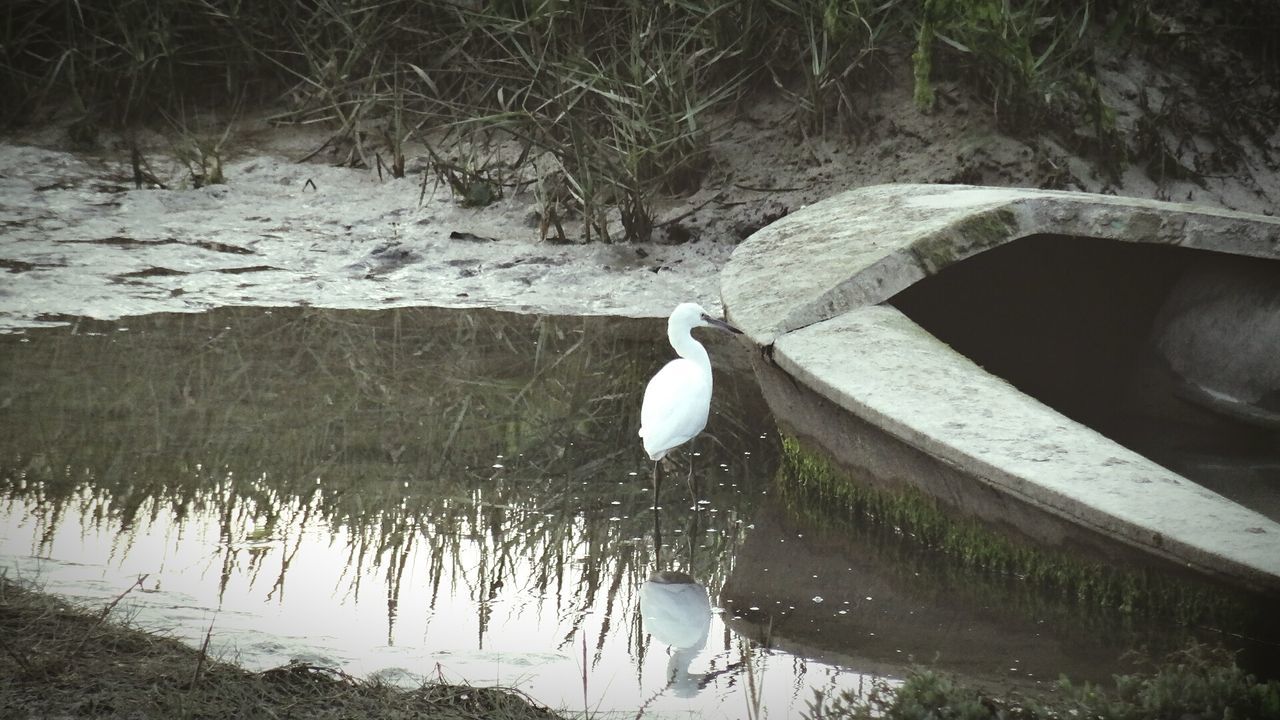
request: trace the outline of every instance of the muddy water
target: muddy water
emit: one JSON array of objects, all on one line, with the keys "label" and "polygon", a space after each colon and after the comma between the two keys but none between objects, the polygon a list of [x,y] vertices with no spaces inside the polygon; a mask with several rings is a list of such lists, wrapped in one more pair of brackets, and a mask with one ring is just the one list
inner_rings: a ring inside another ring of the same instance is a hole
[{"label": "muddy water", "polygon": [[[258,670],[298,659],[409,684],[423,678],[517,687],[554,708],[735,718],[760,709],[774,717],[798,716],[817,691],[864,690],[874,676],[899,677],[911,663],[932,663],[998,682],[1052,682],[1060,672],[1105,679],[1132,637],[991,600],[952,591],[963,584],[934,563],[877,555],[876,548],[805,525],[775,502],[778,439],[740,348],[725,336],[708,337],[718,376],[713,415],[692,463],[670,469],[655,514],[647,463],[635,434],[644,380],[670,355],[656,321],[542,317],[450,310],[339,311],[222,309],[202,315],[153,315],[109,323],[94,321],[0,337],[0,565],[11,576],[35,579],[49,591],[99,603],[120,596],[137,623],[199,644],[209,635],[211,652]],[[646,582],[661,569],[665,583]]]}]

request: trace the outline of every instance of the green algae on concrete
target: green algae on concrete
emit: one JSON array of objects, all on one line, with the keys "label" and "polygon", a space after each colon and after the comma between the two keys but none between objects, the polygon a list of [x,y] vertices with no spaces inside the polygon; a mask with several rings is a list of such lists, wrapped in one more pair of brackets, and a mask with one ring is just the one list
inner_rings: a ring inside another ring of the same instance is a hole
[{"label": "green algae on concrete", "polygon": [[958,516],[918,489],[906,485],[895,491],[876,488],[786,433],[782,440],[782,461],[777,478],[781,497],[789,512],[819,524],[869,525],[909,542],[923,551],[944,554],[951,564],[983,578],[1012,581],[1084,611],[1171,620],[1184,625],[1196,623],[1251,625],[1256,608],[1235,593],[1188,578],[1174,577],[1157,569],[1105,562],[1042,546],[998,532],[977,519]]},{"label": "green algae on concrete", "polygon": [[1007,207],[985,211],[963,218],[944,231],[919,240],[910,246],[910,251],[926,274],[934,274],[959,261],[986,250],[1005,244],[1018,230],[1018,221],[1013,211]]}]

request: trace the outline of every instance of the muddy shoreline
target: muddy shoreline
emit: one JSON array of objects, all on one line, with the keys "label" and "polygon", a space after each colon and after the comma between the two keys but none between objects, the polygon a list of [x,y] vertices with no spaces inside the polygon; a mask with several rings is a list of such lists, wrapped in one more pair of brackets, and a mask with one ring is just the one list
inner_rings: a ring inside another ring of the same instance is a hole
[{"label": "muddy shoreline", "polygon": [[78,607],[0,575],[0,673],[10,680],[0,685],[0,708],[15,717],[157,717],[358,717],[407,718],[412,717],[537,719],[550,720],[560,716],[513,690],[430,683],[408,690],[372,680],[357,679],[335,669],[297,662],[255,674],[157,632],[146,632],[123,622],[125,593],[102,608]]},{"label": "muddy shoreline", "polygon": [[[112,319],[155,312],[199,312],[218,306],[310,306],[371,309],[408,306],[485,307],[527,313],[661,317],[680,301],[695,300],[714,310],[720,305],[717,274],[742,239],[788,213],[851,188],[888,183],[951,183],[1074,190],[1176,201],[1267,214],[1280,208],[1280,134],[1240,137],[1212,125],[1215,97],[1198,91],[1220,69],[1152,65],[1134,57],[1100,57],[1102,95],[1115,114],[1116,134],[1132,144],[1102,154],[1079,137],[1088,129],[1024,128],[1012,135],[974,91],[960,82],[937,82],[937,107],[925,113],[915,105],[908,66],[886,71],[878,86],[866,89],[858,128],[813,136],[797,123],[794,102],[784,91],[759,91],[751,104],[720,110],[712,118],[711,169],[692,193],[655,198],[655,230],[649,243],[582,243],[582,218],[564,219],[567,242],[552,242],[540,227],[539,164],[530,162],[493,203],[473,207],[438,180],[427,144],[408,144],[405,177],[393,178],[379,168],[352,168],[323,125],[279,125],[268,108],[227,124],[221,184],[202,185],[173,150],[183,139],[164,129],[102,135],[94,150],[75,150],[67,121],[11,130],[0,138],[0,264],[7,281],[0,291],[0,331],[55,325],[77,316]],[[1151,107],[1150,95],[1177,93],[1181,122],[1173,123]],[[131,152],[139,148],[155,182],[135,183]],[[1154,162],[1149,152],[1153,136],[1166,151]]]}]

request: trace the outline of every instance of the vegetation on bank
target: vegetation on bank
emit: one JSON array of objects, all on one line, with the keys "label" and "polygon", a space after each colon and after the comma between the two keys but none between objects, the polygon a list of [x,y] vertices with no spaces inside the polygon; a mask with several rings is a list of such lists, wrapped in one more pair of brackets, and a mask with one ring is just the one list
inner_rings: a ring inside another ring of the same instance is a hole
[{"label": "vegetation on bank", "polygon": [[553,720],[558,715],[511,690],[429,683],[415,689],[403,689],[373,680],[355,679],[337,670],[304,663],[294,663],[255,674],[176,641],[119,624],[116,601],[100,609],[77,608],[0,574],[0,678],[0,714],[6,717],[149,718],[172,720],[188,718],[435,718],[446,720]]},{"label": "vegetation on bank", "polygon": [[[1147,0],[890,0],[876,3],[853,0],[642,1],[636,0],[322,0],[308,3],[223,3],[212,0],[126,0],[107,4],[60,0],[18,0],[8,5],[0,29],[0,74],[9,123],[36,121],[55,111],[73,115],[72,138],[91,146],[100,127],[166,123],[183,130],[197,108],[231,118],[243,107],[284,105],[278,123],[327,124],[350,163],[403,175],[406,142],[426,142],[432,173],[464,203],[482,206],[515,185],[537,184],[544,233],[564,235],[561,218],[581,218],[585,239],[608,239],[613,217],[628,239],[646,239],[654,227],[654,199],[697,189],[712,166],[710,147],[717,113],[745,106],[762,91],[783,93],[793,104],[795,125],[805,134],[857,133],[868,92],[896,67],[912,67],[918,105],[926,112],[937,103],[936,83],[958,81],[986,100],[1003,130],[1017,133],[1059,128],[1069,147],[1122,159],[1127,147],[1160,155],[1159,124],[1187,125],[1174,109],[1153,108],[1153,126],[1121,148],[1111,109],[1100,91],[1099,55],[1144,51],[1156,63],[1207,56],[1215,37],[1275,72],[1280,11],[1258,0],[1211,3],[1152,3]],[[202,183],[219,181],[223,138],[187,142],[181,152]],[[1225,98],[1217,122],[1258,123],[1269,94]],[[1215,59],[1222,73],[1243,73],[1234,56]]]},{"label": "vegetation on bank", "polygon": [[1260,598],[1250,597],[1187,576],[1175,576],[1166,570],[1039,546],[993,529],[989,524],[956,513],[916,488],[905,486],[891,490],[878,487],[791,436],[784,436],[777,486],[788,512],[801,516],[810,524],[836,533],[866,535],[887,552],[897,553],[905,574],[929,556],[943,558],[948,571],[962,577],[957,583],[969,591],[1000,598],[1002,604],[1022,607],[1038,618],[1050,614],[1066,615],[1079,622],[1127,623],[1132,620],[1173,623],[1180,627],[1207,626],[1234,632],[1270,627],[1270,610]]},{"label": "vegetation on bank", "polygon": [[1064,677],[1058,682],[1054,696],[1047,698],[1022,697],[1014,694],[1001,697],[964,685],[952,677],[926,670],[916,671],[896,688],[881,680],[862,697],[846,693],[814,703],[808,716],[813,720],[1056,720],[1063,718],[1089,718],[1099,720],[1152,720],[1170,718],[1273,720],[1280,717],[1280,682],[1273,680],[1262,682],[1240,669],[1226,652],[1196,645],[1173,654],[1151,671],[1114,677],[1114,687],[1087,684],[1076,685]]}]

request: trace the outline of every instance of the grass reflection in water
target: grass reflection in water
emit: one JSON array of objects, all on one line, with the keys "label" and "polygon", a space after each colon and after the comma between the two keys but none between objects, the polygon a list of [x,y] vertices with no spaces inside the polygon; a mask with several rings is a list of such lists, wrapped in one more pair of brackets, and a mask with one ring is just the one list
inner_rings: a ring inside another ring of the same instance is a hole
[{"label": "grass reflection in water", "polygon": [[[388,643],[400,616],[433,617],[443,594],[464,595],[479,618],[434,617],[433,623],[476,622],[479,649],[495,634],[553,618],[560,651],[589,639],[597,663],[611,633],[625,634],[629,655],[642,659],[644,648],[637,608],[639,586],[654,569],[678,569],[700,580],[716,598],[757,498],[777,466],[770,421],[741,355],[722,340],[717,352],[717,392],[707,438],[697,441],[698,505],[682,481],[662,489],[662,567],[656,563],[647,463],[636,434],[643,382],[669,355],[660,321],[547,317],[424,309],[353,311],[225,309],[202,315],[149,316],[112,323],[81,321],[66,329],[0,338],[3,397],[0,496],[11,525],[20,516],[32,530],[23,538],[10,533],[8,552],[47,556],[60,529],[71,524],[113,537],[112,561],[121,560],[160,526],[177,539],[197,523],[216,524],[217,606],[247,586],[274,602],[302,581],[290,567],[304,543],[326,543],[346,560],[332,594],[358,603],[372,577],[384,583]],[[427,607],[402,605],[407,582],[429,586]],[[401,641],[430,643],[430,633]]]}]

